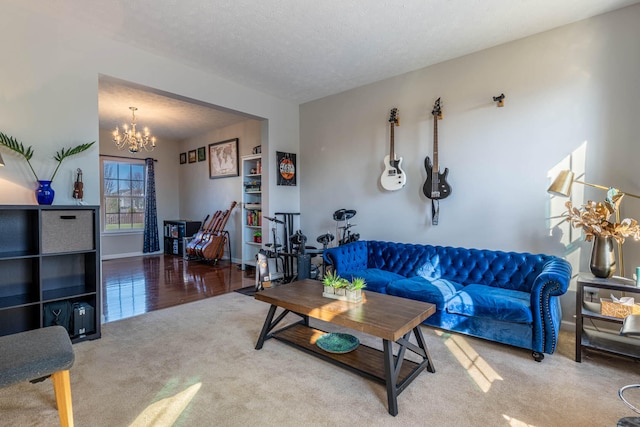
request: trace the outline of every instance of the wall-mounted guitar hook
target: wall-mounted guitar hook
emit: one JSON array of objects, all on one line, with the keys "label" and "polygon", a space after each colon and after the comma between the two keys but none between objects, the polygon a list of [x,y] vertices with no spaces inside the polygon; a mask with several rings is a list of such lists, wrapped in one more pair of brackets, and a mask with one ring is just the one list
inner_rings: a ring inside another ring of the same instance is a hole
[{"label": "wall-mounted guitar hook", "polygon": [[493,101],[497,103],[497,107],[503,107],[504,105],[504,101],[505,97],[504,93],[502,93],[498,96],[494,96],[493,98]]}]

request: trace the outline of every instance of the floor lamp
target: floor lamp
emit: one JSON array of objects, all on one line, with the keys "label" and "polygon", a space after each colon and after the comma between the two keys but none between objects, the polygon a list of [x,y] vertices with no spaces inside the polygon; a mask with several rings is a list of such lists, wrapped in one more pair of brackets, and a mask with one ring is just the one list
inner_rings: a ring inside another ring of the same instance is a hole
[{"label": "floor lamp", "polygon": [[[607,191],[612,187],[607,187],[600,185],[583,182],[574,179],[575,173],[569,170],[562,170],[548,189],[547,192],[551,194],[560,196],[567,197],[571,194],[571,188],[573,183],[577,183]],[[625,274],[622,248],[622,244],[618,241],[618,253],[620,268],[620,273],[623,278]],[[640,196],[618,190],[614,188],[618,194],[624,195],[640,199]],[[615,209],[616,223],[620,224],[620,216],[619,209]]]}]

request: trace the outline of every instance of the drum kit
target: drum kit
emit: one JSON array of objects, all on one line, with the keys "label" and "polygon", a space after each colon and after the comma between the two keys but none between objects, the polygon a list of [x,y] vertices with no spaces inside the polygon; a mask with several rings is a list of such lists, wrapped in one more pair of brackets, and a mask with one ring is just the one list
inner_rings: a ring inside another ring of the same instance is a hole
[{"label": "drum kit", "polygon": [[[328,232],[317,237],[316,242],[322,245],[322,249],[307,245],[307,238],[300,229],[290,235],[285,247],[277,241],[277,228],[280,224],[286,229],[289,225],[287,219],[293,214],[279,214],[284,216],[284,220],[273,217],[264,216],[263,218],[273,223],[271,230],[272,242],[264,245],[268,250],[261,249],[256,256],[257,263],[256,274],[256,290],[260,290],[273,284],[282,284],[309,278],[321,280],[326,273],[326,263],[322,257],[321,272],[317,264],[311,262],[311,259],[318,255],[322,256],[324,252],[335,239],[334,235]],[[361,236],[357,233],[352,233],[350,229],[356,225],[349,222],[356,214],[356,210],[338,209],[333,214],[333,218],[336,222],[336,234],[338,234],[338,246],[357,241]],[[269,266],[269,259],[274,259],[275,272],[271,272]],[[297,267],[294,273],[293,264],[290,260],[297,260]]]}]

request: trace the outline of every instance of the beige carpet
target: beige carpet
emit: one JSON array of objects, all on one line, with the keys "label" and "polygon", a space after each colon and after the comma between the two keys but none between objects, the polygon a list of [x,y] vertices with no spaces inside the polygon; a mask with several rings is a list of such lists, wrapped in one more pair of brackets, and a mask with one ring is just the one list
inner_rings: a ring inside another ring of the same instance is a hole
[{"label": "beige carpet", "polygon": [[[436,369],[436,374],[424,372],[399,396],[399,413],[395,418],[388,414],[384,387],[273,340],[267,341],[261,351],[253,350],[269,305],[236,292],[103,325],[103,339],[75,344],[76,360],[71,376],[76,426],[336,426],[343,425],[368,426],[615,426],[618,418],[634,415],[616,396],[621,385],[640,381],[640,363],[589,353],[581,364],[573,362],[573,340],[571,334],[563,333],[559,353],[546,356],[542,363],[535,363],[527,351],[458,335],[440,334],[429,328],[423,328]],[[58,421],[51,381],[35,384],[24,383],[0,390],[0,426],[56,426]],[[358,334],[362,342],[378,345],[376,340]]]}]

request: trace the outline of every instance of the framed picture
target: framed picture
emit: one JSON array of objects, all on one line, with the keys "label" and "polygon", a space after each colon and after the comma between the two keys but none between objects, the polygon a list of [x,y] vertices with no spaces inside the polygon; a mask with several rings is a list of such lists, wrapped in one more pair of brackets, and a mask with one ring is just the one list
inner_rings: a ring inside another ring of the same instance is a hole
[{"label": "framed picture", "polygon": [[235,138],[215,143],[209,144],[209,163],[210,179],[239,176],[239,167],[238,138]]},{"label": "framed picture", "polygon": [[196,150],[190,150],[188,153],[188,161],[189,163],[193,163],[196,162]]},{"label": "framed picture", "polygon": [[206,159],[206,151],[205,147],[199,147],[197,150],[197,158],[198,162],[207,160]]},{"label": "framed picture", "polygon": [[288,186],[296,186],[296,154],[292,153],[276,152],[278,169],[277,170],[277,185]]},{"label": "framed picture", "polygon": [[184,153],[180,153],[180,164],[184,164],[187,163],[187,156],[186,152],[182,152]]}]

